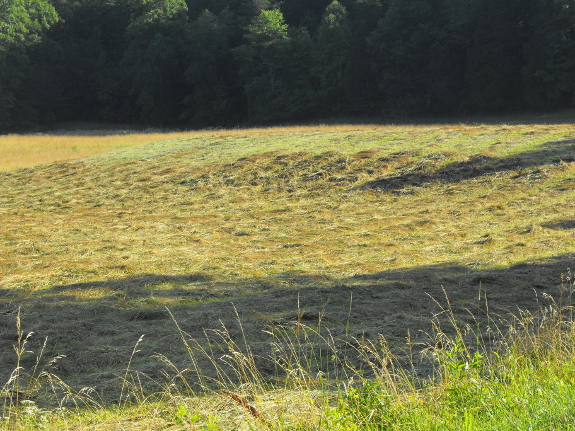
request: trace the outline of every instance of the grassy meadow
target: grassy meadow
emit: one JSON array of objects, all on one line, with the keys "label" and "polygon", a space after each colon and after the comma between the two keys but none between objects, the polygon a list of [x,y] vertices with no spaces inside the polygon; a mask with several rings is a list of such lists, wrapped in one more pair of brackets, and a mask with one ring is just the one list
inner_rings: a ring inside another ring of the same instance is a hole
[{"label": "grassy meadow", "polygon": [[570,314],[572,281],[568,268],[575,268],[575,124],[465,125],[324,126],[192,132],[175,135],[39,136],[0,136],[0,371],[5,429],[143,430],[148,429],[248,430],[573,429],[575,328]]},{"label": "grassy meadow", "polygon": [[0,136],[0,172],[47,163],[58,161],[64,161],[82,158],[123,148],[184,136],[190,135],[190,131],[186,133],[179,132],[163,133],[159,132],[151,133],[139,133],[135,131],[130,131],[119,133],[107,130],[101,130],[93,132],[79,130],[76,135],[70,133],[60,134],[19,135],[13,134]]}]

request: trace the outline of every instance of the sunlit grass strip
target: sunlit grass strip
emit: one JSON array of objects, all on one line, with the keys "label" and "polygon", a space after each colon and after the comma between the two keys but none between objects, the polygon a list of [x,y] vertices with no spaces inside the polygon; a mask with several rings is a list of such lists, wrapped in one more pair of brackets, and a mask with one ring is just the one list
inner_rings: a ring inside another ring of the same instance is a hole
[{"label": "sunlit grass strip", "polygon": [[[5,287],[40,286],[127,276],[150,271],[175,274],[185,271],[211,271],[221,277],[249,277],[295,269],[323,272],[332,276],[347,276],[409,266],[446,262],[465,264],[471,260],[481,262],[482,268],[497,267],[572,251],[574,238],[571,229],[552,229],[541,225],[572,219],[574,206],[572,180],[574,163],[545,165],[539,179],[513,171],[450,183],[436,182],[408,190],[411,194],[400,195],[352,189],[360,182],[341,185],[323,180],[305,182],[296,178],[307,173],[295,163],[287,173],[295,177],[294,185],[284,185],[271,158],[245,162],[245,168],[234,171],[232,167],[208,164],[200,173],[212,175],[195,186],[188,184],[187,179],[198,181],[199,175],[189,168],[189,162],[174,158],[106,169],[85,162],[80,172],[57,172],[57,166],[47,166],[45,175],[40,169],[23,173],[0,196],[3,223],[0,227],[0,277]],[[263,185],[250,186],[247,176],[268,175],[276,189],[268,192]],[[311,165],[307,172],[315,172],[321,164],[307,155],[300,160]],[[234,174],[241,183],[237,186],[227,186],[222,178]],[[327,169],[344,156],[339,152],[327,159]],[[381,170],[372,175],[393,175],[393,171]]]},{"label": "sunlit grass strip", "polygon": [[0,172],[52,162],[78,159],[115,150],[178,137],[188,136],[192,133],[161,133],[125,134],[98,136],[81,135],[77,136],[63,135],[6,135],[0,136]]},{"label": "sunlit grass strip", "polygon": [[[132,133],[100,136],[80,135],[0,135],[0,172],[57,161],[73,160],[159,141],[167,141],[147,150],[133,153],[142,157],[152,157],[181,148],[188,148],[203,161],[233,159],[262,151],[262,138],[267,140],[266,151],[307,151],[313,153],[336,150],[346,154],[368,149],[389,152],[398,151],[408,146],[409,150],[425,153],[432,151],[457,151],[464,155],[495,149],[492,144],[498,144],[497,152],[501,155],[512,154],[532,146],[536,143],[556,139],[571,138],[572,127],[568,125],[472,126],[461,125],[431,126],[427,125],[415,126],[344,125],[336,126],[319,125],[315,126],[285,127],[163,133]],[[130,159],[132,152],[114,156],[115,160]]]}]

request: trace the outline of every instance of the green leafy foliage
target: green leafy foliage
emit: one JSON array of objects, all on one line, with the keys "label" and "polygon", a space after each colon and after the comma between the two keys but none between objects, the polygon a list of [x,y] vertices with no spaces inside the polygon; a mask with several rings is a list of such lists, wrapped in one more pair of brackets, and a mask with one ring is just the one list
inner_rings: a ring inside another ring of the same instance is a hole
[{"label": "green leafy foliage", "polygon": [[339,1],[334,0],[327,8],[322,19],[322,22],[318,30],[318,37],[313,51],[314,63],[312,72],[319,80],[321,98],[324,104],[324,109],[329,113],[330,107],[337,112],[342,102],[344,77],[344,71],[349,61],[351,45],[351,31],[348,24],[348,16],[346,8]]},{"label": "green leafy foliage", "polygon": [[181,114],[180,118],[201,126],[216,124],[232,124],[241,116],[242,108],[238,101],[241,97],[239,84],[236,76],[229,67],[230,63],[234,63],[230,43],[232,29],[228,13],[217,16],[208,11],[204,11],[198,19],[189,25],[186,35],[186,42],[183,53],[187,67],[184,73],[189,91],[184,100],[187,109]]},{"label": "green leafy foliage", "polygon": [[262,10],[259,15],[255,17],[247,28],[248,33],[244,36],[250,43],[235,49],[236,60],[241,64],[240,75],[248,101],[248,112],[252,118],[265,121],[276,120],[281,116],[282,109],[278,99],[285,89],[284,72],[289,59],[291,48],[290,40],[288,34],[288,27],[285,23],[281,11],[277,10]]},{"label": "green leafy foliage", "polygon": [[549,109],[570,106],[575,94],[575,58],[572,54],[575,49],[575,2],[568,0],[553,1],[549,0],[533,0],[529,2],[531,10],[529,22],[529,37],[525,48],[528,53],[523,71],[523,75],[525,82],[524,95],[528,106],[539,109]]},{"label": "green leafy foliage", "polygon": [[58,20],[58,16],[54,8],[48,1],[42,0],[0,0],[0,51],[5,50],[13,45],[23,44],[27,44],[38,40],[40,33],[45,29]]},{"label": "green leafy foliage", "polygon": [[54,7],[48,2],[43,0],[0,0],[0,130],[9,128],[14,125],[34,123],[29,119],[26,111],[30,104],[22,101],[22,92],[27,89],[22,85],[31,71],[29,67],[29,59],[25,51],[25,47],[39,41],[42,33],[59,19]]},{"label": "green leafy foliage", "polygon": [[136,38],[139,32],[144,28],[158,24],[165,23],[178,17],[184,15],[187,11],[187,5],[184,0],[138,0],[133,3],[139,15],[134,19],[128,28],[128,32],[132,31],[136,33]]},{"label": "green leafy foliage", "polygon": [[[27,128],[70,120],[114,121],[187,127],[199,127],[309,120],[338,116],[378,116],[384,119],[401,117],[515,112],[523,109],[551,110],[575,107],[575,63],[572,53],[575,48],[575,0],[296,0],[281,2],[269,0],[77,0],[1,0],[0,5],[0,55],[12,72],[0,71],[1,129]],[[30,61],[19,61],[21,53]]]},{"label": "green leafy foliage", "polygon": [[183,80],[184,67],[180,60],[185,38],[186,4],[183,0],[143,0],[138,6],[142,13],[133,19],[126,31],[127,46],[120,64],[127,76],[130,86],[127,97],[128,106],[139,121],[161,125],[172,121],[180,113],[182,100],[180,84]]},{"label": "green leafy foliage", "polygon": [[253,19],[251,24],[248,27],[248,33],[246,37],[252,44],[268,46],[279,42],[288,38],[287,32],[288,26],[284,21],[283,15],[280,10],[262,10],[260,14]]}]

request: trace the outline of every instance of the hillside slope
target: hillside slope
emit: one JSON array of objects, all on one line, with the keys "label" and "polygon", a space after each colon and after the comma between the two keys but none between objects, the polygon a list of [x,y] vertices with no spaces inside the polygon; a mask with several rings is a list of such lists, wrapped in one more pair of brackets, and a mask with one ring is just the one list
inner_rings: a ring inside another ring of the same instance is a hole
[{"label": "hillside slope", "polygon": [[[442,299],[445,290],[462,322],[481,294],[487,293],[493,307],[513,310],[535,306],[539,292],[555,295],[561,272],[573,266],[575,237],[575,132],[572,126],[453,126],[328,127],[210,132],[117,151],[75,161],[54,163],[0,173],[0,265],[1,351],[10,352],[14,330],[14,311],[21,306],[24,329],[35,332],[31,346],[38,347],[48,335],[47,354],[66,354],[60,372],[70,383],[95,385],[105,389],[125,365],[139,336],[147,334],[132,365],[152,376],[160,376],[161,365],[149,358],[154,352],[165,354],[177,363],[186,363],[185,350],[165,307],[169,307],[182,329],[195,336],[224,322],[233,336],[241,336],[234,309],[239,315],[254,350],[265,349],[264,328],[302,319],[332,327],[334,336],[374,337],[383,333],[396,347],[405,342],[408,329],[420,341],[437,307],[432,298]],[[8,352],[0,356],[3,370],[9,370],[15,358]]]}]

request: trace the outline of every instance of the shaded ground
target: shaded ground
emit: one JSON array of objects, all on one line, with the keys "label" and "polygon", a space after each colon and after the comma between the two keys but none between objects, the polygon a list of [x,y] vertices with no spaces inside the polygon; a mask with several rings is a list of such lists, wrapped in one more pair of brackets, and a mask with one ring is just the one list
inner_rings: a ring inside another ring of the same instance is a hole
[{"label": "shaded ground", "polygon": [[[575,265],[575,253],[537,262],[527,262],[500,270],[476,271],[464,266],[436,265],[357,275],[350,278],[337,279],[289,273],[259,278],[231,280],[227,283],[213,283],[198,273],[185,276],[146,275],[124,279],[53,287],[23,301],[6,291],[0,313],[0,343],[3,378],[6,379],[15,355],[8,353],[16,341],[15,330],[16,310],[21,307],[23,329],[34,332],[29,345],[36,351],[47,336],[46,358],[65,353],[66,358],[59,361],[56,373],[76,386],[90,385],[99,389],[104,397],[116,395],[119,388],[118,377],[127,364],[134,345],[141,335],[146,334],[130,366],[155,379],[162,379],[164,366],[150,357],[161,352],[182,370],[190,365],[190,359],[168,309],[147,307],[145,301],[151,294],[176,298],[188,304],[169,308],[181,329],[204,345],[206,330],[225,328],[230,337],[241,345],[245,337],[255,355],[269,356],[271,338],[264,332],[275,328],[287,328],[299,322],[316,327],[319,323],[333,338],[353,343],[354,338],[376,341],[381,334],[398,353],[405,345],[408,334],[418,350],[430,343],[431,320],[442,311],[438,303],[447,308],[446,294],[459,324],[463,327],[485,321],[485,294],[492,319],[500,319],[501,329],[505,330],[505,319],[521,310],[536,310],[548,303],[544,295],[551,295],[559,301],[561,274]],[[65,292],[104,286],[114,292],[110,297],[87,301]],[[142,300],[142,307],[125,309],[123,300],[128,298]],[[262,360],[260,366],[264,374],[273,374],[273,366]],[[155,291],[154,287],[172,283],[177,287]],[[210,376],[210,362],[204,359],[201,365]],[[23,366],[31,366],[35,358],[30,355]],[[451,331],[445,315],[443,331]]]},{"label": "shaded ground", "polygon": [[[530,152],[507,158],[493,157],[481,154],[474,155],[462,161],[451,161],[450,156],[441,153],[429,154],[399,169],[399,173],[387,177],[366,182],[359,188],[366,188],[388,190],[396,190],[411,186],[418,186],[437,181],[445,183],[454,183],[487,175],[522,170],[530,167],[529,172],[518,172],[517,178],[524,175],[536,180],[541,178],[545,173],[544,165],[567,163],[575,161],[575,140],[548,142],[542,145],[543,149],[538,151]],[[391,155],[380,160],[390,162],[406,155],[402,153]],[[437,169],[438,165],[443,167]]]}]

